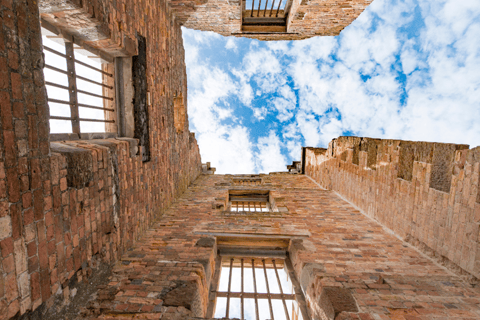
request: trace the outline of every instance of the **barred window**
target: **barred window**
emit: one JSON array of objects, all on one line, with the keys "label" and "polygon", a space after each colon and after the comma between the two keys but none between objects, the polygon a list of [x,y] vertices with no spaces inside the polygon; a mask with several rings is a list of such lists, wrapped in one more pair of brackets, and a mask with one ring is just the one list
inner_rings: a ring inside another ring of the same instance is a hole
[{"label": "barred window", "polygon": [[80,138],[81,133],[90,133],[107,132],[116,133],[115,87],[114,78],[114,64],[106,62],[99,56],[73,42],[73,38],[65,38],[42,27],[42,38],[45,57],[45,66],[44,73],[50,113],[50,125],[52,134],[72,134]]},{"label": "barred window", "polygon": [[230,212],[269,212],[273,211],[270,199],[269,191],[255,190],[257,191],[251,191],[231,190],[229,194],[229,203],[228,207]]}]

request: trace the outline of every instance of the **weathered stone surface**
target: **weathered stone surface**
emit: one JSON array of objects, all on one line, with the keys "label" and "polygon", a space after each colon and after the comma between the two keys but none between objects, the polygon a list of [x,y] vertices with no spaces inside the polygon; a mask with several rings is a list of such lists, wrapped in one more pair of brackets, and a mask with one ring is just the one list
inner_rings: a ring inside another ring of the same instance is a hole
[{"label": "weathered stone surface", "polygon": [[[419,248],[456,272],[464,275],[473,281],[480,276],[479,238],[471,234],[478,234],[478,221],[474,214],[479,207],[479,169],[478,148],[470,150],[464,145],[348,137],[340,137],[330,142],[328,151],[306,148],[305,173],[310,176],[323,187],[337,192],[362,209],[371,217],[388,227],[401,237]],[[359,154],[359,164],[354,163],[355,156],[347,156]],[[363,149],[362,145],[369,145],[368,149]],[[368,151],[375,148],[376,152]]]}]

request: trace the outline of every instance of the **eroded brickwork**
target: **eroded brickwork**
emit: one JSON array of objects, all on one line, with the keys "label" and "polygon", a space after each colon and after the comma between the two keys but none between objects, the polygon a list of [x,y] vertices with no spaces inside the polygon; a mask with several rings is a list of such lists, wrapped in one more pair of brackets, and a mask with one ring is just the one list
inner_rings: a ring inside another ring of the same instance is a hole
[{"label": "eroded brickwork", "polygon": [[479,184],[480,148],[468,149],[467,145],[461,145],[349,137],[341,137],[331,142],[328,149],[306,148],[305,173],[317,181],[321,186],[337,192],[362,209],[370,216],[392,230],[403,239],[414,244],[446,265],[474,281],[480,277],[480,252],[479,233],[480,215]]},{"label": "eroded brickwork", "polygon": [[[322,190],[308,176],[285,174],[262,175],[262,184],[253,186],[236,186],[231,176],[201,175],[189,189],[176,201],[131,250],[124,254],[116,265],[109,286],[101,288],[98,301],[90,305],[84,318],[106,319],[187,319],[191,316],[202,316],[206,309],[207,293],[214,272],[216,248],[215,237],[225,234],[279,237],[291,237],[290,256],[306,296],[313,319],[332,319],[332,313],[339,319],[476,319],[480,318],[479,291],[419,253],[330,191]],[[282,212],[241,215],[226,212],[219,204],[224,203],[229,189],[269,189],[278,206],[287,209]]]},{"label": "eroded brickwork", "polygon": [[235,0],[211,0],[207,1],[173,0],[168,2],[178,19],[185,27],[205,31],[212,31],[227,36],[232,35],[253,38],[261,40],[296,40],[309,38],[315,36],[336,36],[346,27],[354,21],[373,0],[336,1],[330,0],[293,1],[287,25],[287,33],[246,34],[241,31],[241,1]]},{"label": "eroded brickwork", "polygon": [[[195,138],[187,129],[177,134],[173,121],[173,97],[181,93],[186,97],[186,75],[180,26],[172,20],[164,1],[81,1],[51,1],[50,4],[69,5],[68,12],[44,7],[46,1],[7,1],[0,1],[0,251],[0,318],[9,319],[38,309],[51,307],[55,297],[69,297],[70,284],[92,273],[92,261],[114,262],[138,237],[201,172],[200,156]],[[152,103],[148,108],[150,135],[150,162],[143,162],[134,139],[116,139],[49,143],[49,113],[44,82],[39,4],[43,15],[56,25],[74,33],[77,26],[90,27],[93,20],[101,21],[100,27],[89,33],[97,36],[81,38],[91,45],[113,55],[128,55],[136,51],[135,33],[145,36],[147,43],[147,80]]]}]

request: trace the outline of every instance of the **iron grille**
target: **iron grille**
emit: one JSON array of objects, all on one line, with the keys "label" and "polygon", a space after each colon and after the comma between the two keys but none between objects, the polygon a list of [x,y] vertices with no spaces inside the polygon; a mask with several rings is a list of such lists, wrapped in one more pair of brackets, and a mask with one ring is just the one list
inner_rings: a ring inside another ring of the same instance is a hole
[{"label": "iron grille", "polygon": [[239,318],[243,320],[296,320],[303,319],[301,310],[297,302],[297,293],[287,270],[287,260],[280,258],[236,257],[229,257],[223,256],[221,260],[221,273],[218,285],[218,290],[215,291],[215,307],[214,318]]},{"label": "iron grille", "polygon": [[[47,88],[51,125],[53,127],[52,121],[70,121],[69,130],[65,127],[58,129],[52,128],[55,133],[72,133],[80,135],[81,131],[86,132],[106,132],[106,124],[115,124],[115,110],[113,106],[114,96],[114,74],[105,70],[106,63],[99,67],[95,66],[92,59],[101,59],[97,56],[92,54],[86,59],[75,59],[75,45],[71,41],[56,41],[64,44],[62,49],[58,44],[56,49],[44,44],[43,49],[46,56],[45,68],[54,72],[45,72],[45,83]],[[103,129],[90,130],[87,123],[104,123]],[[49,36],[51,37],[62,38],[59,36]],[[77,73],[82,69],[81,75]],[[88,63],[89,59],[93,63]]]}]

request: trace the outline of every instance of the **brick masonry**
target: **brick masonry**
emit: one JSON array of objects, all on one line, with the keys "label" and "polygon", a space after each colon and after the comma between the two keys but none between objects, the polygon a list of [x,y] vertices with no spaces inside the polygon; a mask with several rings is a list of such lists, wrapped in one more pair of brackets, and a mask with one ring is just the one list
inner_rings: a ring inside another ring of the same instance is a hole
[{"label": "brick masonry", "polygon": [[[55,2],[74,6],[77,15],[66,16],[54,8],[46,9],[47,1],[0,0],[0,275],[0,319],[7,319],[24,314],[41,306],[51,307],[55,297],[68,296],[69,283],[78,276],[91,274],[92,261],[115,262],[138,237],[195,179],[201,171],[199,151],[194,135],[187,130],[177,133],[173,120],[173,97],[181,93],[186,97],[186,75],[180,26],[173,21],[164,1],[81,1]],[[137,141],[132,139],[116,139],[49,143],[49,114],[43,75],[43,63],[39,4],[42,14],[58,27],[62,24],[62,16],[72,26],[85,25],[94,26],[96,21],[103,21],[96,33],[91,30],[87,35],[96,35],[96,42],[86,36],[81,38],[109,54],[120,55],[136,53],[135,32],[147,38],[147,83],[152,95],[149,117],[151,158],[149,162],[143,162],[137,151]],[[146,27],[154,23],[156,28]]]},{"label": "brick masonry", "polygon": [[[323,190],[307,176],[282,173],[261,176],[263,184],[254,186],[238,186],[233,183],[232,176],[202,174],[192,185],[121,259],[116,265],[110,283],[99,291],[99,299],[89,306],[83,317],[91,319],[187,319],[194,316],[202,317],[207,307],[207,292],[214,272],[215,242],[201,241],[225,234],[236,235],[288,236],[294,239],[289,250],[297,276],[301,281],[313,319],[334,319],[329,316],[329,307],[336,310],[336,319],[476,319],[480,318],[479,291],[443,267],[436,264],[343,200],[332,191]],[[269,189],[278,207],[287,208],[286,212],[239,215],[227,213],[218,204],[224,203],[229,189]],[[334,302],[333,292],[352,295],[357,311],[342,311]]]},{"label": "brick masonry", "polygon": [[255,38],[261,40],[297,40],[309,38],[315,36],[334,36],[339,35],[341,31],[355,20],[373,0],[348,0],[344,1],[322,0],[293,0],[291,9],[287,24],[287,33],[277,34],[261,34],[249,35],[241,32],[241,0],[212,0],[208,1],[172,0],[169,3],[179,21],[187,28],[216,32],[225,36],[237,36]]},{"label": "brick masonry", "polygon": [[322,186],[329,190],[334,190],[366,212],[369,217],[373,218],[393,231],[403,239],[415,245],[442,263],[474,282],[480,277],[480,245],[479,241],[480,207],[479,179],[480,147],[470,149],[465,145],[461,145],[349,137],[341,137],[330,142],[328,149],[306,148],[305,159],[305,173],[310,176]]}]

